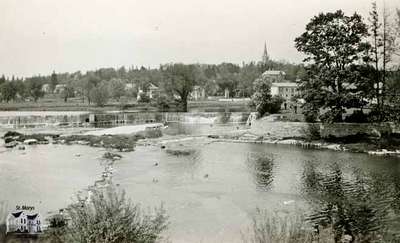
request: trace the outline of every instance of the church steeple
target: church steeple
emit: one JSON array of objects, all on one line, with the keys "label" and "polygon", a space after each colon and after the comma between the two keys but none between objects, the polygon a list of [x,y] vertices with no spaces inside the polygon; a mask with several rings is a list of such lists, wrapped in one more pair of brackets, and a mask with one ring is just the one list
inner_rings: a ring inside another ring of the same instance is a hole
[{"label": "church steeple", "polygon": [[262,62],[263,64],[267,64],[269,61],[269,56],[268,54],[266,42],[265,41],[264,47],[264,51],[262,57]]}]

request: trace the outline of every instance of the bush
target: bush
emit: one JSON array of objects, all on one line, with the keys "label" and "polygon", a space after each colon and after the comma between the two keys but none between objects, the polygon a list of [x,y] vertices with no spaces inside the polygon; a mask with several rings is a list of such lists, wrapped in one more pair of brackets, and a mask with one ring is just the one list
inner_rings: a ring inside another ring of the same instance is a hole
[{"label": "bush", "polygon": [[161,95],[157,97],[155,101],[155,104],[160,111],[167,111],[173,107],[177,106],[176,105],[176,102],[172,99],[165,95]]},{"label": "bush", "polygon": [[345,118],[345,122],[354,123],[364,123],[368,122],[368,118],[366,114],[364,114],[362,110],[356,110],[350,115]]},{"label": "bush", "polygon": [[[105,242],[109,243],[154,242],[160,239],[160,235],[167,227],[168,223],[168,219],[162,206],[150,212],[145,213],[138,204],[133,204],[132,202],[125,199],[125,192],[117,190],[114,186],[109,186],[103,190],[99,189],[94,190],[89,200],[83,200],[79,198],[79,202],[72,204],[66,209],[69,220],[68,225],[59,227],[57,237],[60,242],[81,242],[90,243]],[[56,238],[53,234],[48,236]]]},{"label": "bush", "polygon": [[307,128],[303,128],[302,131],[302,133],[305,139],[308,141],[318,140],[321,139],[320,128],[319,124],[315,124],[311,123],[309,124],[307,124]]},{"label": "bush", "polygon": [[302,108],[303,108],[303,114],[306,122],[311,123],[313,123],[317,121],[319,116],[319,109],[312,106],[313,105],[309,103],[305,103],[307,104],[304,104]]},{"label": "bush", "polygon": [[303,215],[293,213],[293,215],[285,214],[280,215],[277,213],[271,212],[264,210],[257,209],[256,215],[253,218],[252,226],[249,233],[243,236],[243,242],[260,243],[297,243],[320,242],[334,242],[331,234],[324,232],[318,235],[314,235],[311,225],[307,223]]},{"label": "bush", "polygon": [[264,99],[254,103],[256,110],[259,114],[261,117],[266,114],[274,114],[279,113],[279,112],[284,101],[285,101],[283,97],[279,96],[272,96],[274,97]]}]

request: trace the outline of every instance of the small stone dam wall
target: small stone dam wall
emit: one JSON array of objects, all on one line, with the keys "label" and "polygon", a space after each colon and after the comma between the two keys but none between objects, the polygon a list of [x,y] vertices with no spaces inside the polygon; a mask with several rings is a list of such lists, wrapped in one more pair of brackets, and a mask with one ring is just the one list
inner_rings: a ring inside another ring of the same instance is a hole
[{"label": "small stone dam wall", "polygon": [[63,126],[83,126],[92,125],[98,127],[113,127],[117,126],[141,124],[160,122],[173,122],[197,124],[212,124],[245,123],[250,113],[248,112],[200,112],[194,113],[172,112],[106,112],[102,113],[82,112],[14,112],[12,113],[0,112],[0,126],[12,128],[25,127],[33,127],[54,125]]},{"label": "small stone dam wall", "polygon": [[317,123],[295,122],[267,121],[269,120],[258,119],[252,122],[250,132],[256,135],[280,139],[289,138],[306,138],[313,134],[318,133],[320,137],[325,139],[330,138],[343,138],[353,136],[364,136],[374,138],[379,138],[384,135],[389,135],[396,134],[400,136],[400,125],[391,122],[381,123],[341,123],[327,124]]}]

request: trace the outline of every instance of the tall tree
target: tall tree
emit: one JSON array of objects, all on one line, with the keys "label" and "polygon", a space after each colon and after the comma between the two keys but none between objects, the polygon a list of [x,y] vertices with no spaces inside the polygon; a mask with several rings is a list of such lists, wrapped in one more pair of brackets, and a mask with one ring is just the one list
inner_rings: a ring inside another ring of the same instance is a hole
[{"label": "tall tree", "polygon": [[61,93],[61,97],[65,100],[63,101],[66,102],[68,101],[68,98],[70,98],[74,97],[75,91],[75,89],[73,85],[72,81],[68,81],[70,82],[67,82],[65,87],[64,88]]},{"label": "tall tree", "polygon": [[97,106],[103,106],[106,104],[107,104],[109,97],[109,92],[108,87],[106,81],[103,81],[100,83],[90,91],[90,97]]},{"label": "tall tree", "polygon": [[381,39],[382,39],[382,74],[382,98],[381,103],[384,107],[384,104],[386,96],[386,85],[387,79],[388,65],[392,60],[393,55],[395,51],[395,35],[393,32],[393,27],[389,20],[390,14],[388,10],[385,5],[384,1],[383,10],[382,31],[381,35],[382,35]]},{"label": "tall tree", "polygon": [[5,81],[6,83],[6,79],[4,75],[4,73],[0,78],[0,85],[4,83]]},{"label": "tall tree", "polygon": [[376,2],[372,2],[372,9],[370,13],[370,19],[369,17],[370,25],[370,29],[372,40],[371,50],[372,54],[372,58],[371,58],[374,64],[375,70],[375,74],[373,78],[374,82],[375,93],[375,97],[377,102],[377,106],[381,108],[381,88],[382,84],[380,76],[379,66],[380,60],[380,49],[382,46],[382,41],[380,32],[382,24],[381,23],[379,19],[379,16]]},{"label": "tall tree", "polygon": [[58,78],[56,73],[55,72],[54,70],[52,74],[51,73],[50,84],[51,89],[53,92],[55,88],[57,84],[58,86]]},{"label": "tall tree", "polygon": [[[327,122],[341,121],[346,108],[354,107],[354,86],[360,76],[357,66],[364,58],[370,45],[363,40],[368,36],[368,29],[366,24],[362,21],[362,17],[356,13],[348,17],[340,10],[333,13],[322,13],[312,18],[306,27],[306,31],[299,37],[295,38],[295,45],[297,49],[307,55],[305,61],[309,63],[309,79],[301,82],[301,86],[305,89],[303,94],[307,95],[307,92],[320,92],[322,96],[309,97],[308,102],[312,102],[315,107],[321,108],[329,110],[324,117]],[[319,90],[312,90],[315,88]]]},{"label": "tall tree", "polygon": [[5,81],[0,87],[0,91],[2,100],[6,101],[7,103],[10,101],[15,99],[16,97],[17,92],[15,86],[15,82],[11,81]]},{"label": "tall tree", "polygon": [[174,95],[174,96],[178,96],[182,111],[187,112],[187,103],[188,97],[193,88],[195,84],[196,78],[196,69],[195,65],[175,64],[169,64],[171,65],[166,65],[164,73],[165,89]]},{"label": "tall tree", "polygon": [[35,102],[37,102],[39,98],[43,97],[44,96],[44,92],[42,90],[42,81],[40,77],[33,77],[27,81],[27,91],[29,96],[33,98]]},{"label": "tall tree", "polygon": [[110,82],[109,85],[110,93],[111,97],[119,101],[121,97],[125,94],[125,82],[124,82],[120,79],[113,78]]}]

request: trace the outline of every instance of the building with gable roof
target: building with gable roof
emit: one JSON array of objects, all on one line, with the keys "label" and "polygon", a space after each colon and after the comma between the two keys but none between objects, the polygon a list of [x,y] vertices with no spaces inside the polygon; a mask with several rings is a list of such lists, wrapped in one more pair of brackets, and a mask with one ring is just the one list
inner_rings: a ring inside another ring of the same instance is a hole
[{"label": "building with gable roof", "polygon": [[7,216],[6,223],[6,233],[23,233],[32,234],[41,233],[42,231],[42,226],[41,217],[39,213],[32,214],[28,214],[23,211],[20,211],[11,213]]}]

